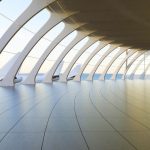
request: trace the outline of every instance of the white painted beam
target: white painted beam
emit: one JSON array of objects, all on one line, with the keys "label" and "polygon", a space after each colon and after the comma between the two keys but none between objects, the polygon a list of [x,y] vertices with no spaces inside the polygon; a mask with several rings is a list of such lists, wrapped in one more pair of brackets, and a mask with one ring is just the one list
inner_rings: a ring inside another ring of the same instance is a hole
[{"label": "white painted beam", "polygon": [[124,74],[123,73],[122,79],[124,80],[126,77],[126,75],[128,71],[132,65],[144,52],[144,51],[138,53],[137,54],[127,66],[127,67]]},{"label": "white painted beam", "polygon": [[133,79],[134,77],[135,73],[141,64],[144,60],[144,58],[141,58],[143,59],[139,61],[135,68],[130,75],[130,77],[128,78]]},{"label": "white painted beam", "polygon": [[47,7],[50,4],[56,0],[32,0],[32,2],[28,7],[15,21],[7,30],[1,38],[0,43],[0,54],[4,48],[5,48],[8,43],[21,27],[26,23],[34,16],[43,9]]},{"label": "white painted beam", "polygon": [[77,36],[75,38],[63,51],[55,62],[51,69],[47,72],[44,78],[43,82],[46,83],[50,83],[52,82],[52,78],[57,68],[63,59],[69,52],[72,48],[84,38],[92,33],[94,31],[90,31],[84,32],[78,31]]},{"label": "white painted beam", "polygon": [[81,80],[81,76],[84,70],[93,57],[102,49],[106,46],[109,45],[105,42],[101,42],[99,46],[93,51],[83,64],[80,69],[78,73],[73,80],[76,81],[80,81]]},{"label": "white painted beam", "polygon": [[118,73],[121,68],[127,59],[133,55],[136,51],[135,50],[131,50],[125,58],[123,59],[114,72],[111,78],[113,80],[115,80]]},{"label": "white painted beam", "polygon": [[0,80],[3,80],[4,76],[8,73],[9,70],[13,65],[16,61],[16,60],[20,54],[19,52],[13,56],[0,70]]},{"label": "white painted beam", "polygon": [[[144,77],[145,79],[144,73],[146,76],[146,73],[148,70],[150,66],[150,62],[145,69],[145,71],[143,71],[139,78],[140,78],[140,79]],[[144,57],[143,60],[141,63],[144,62]],[[147,57],[149,56],[148,54]],[[146,57],[145,56],[145,58],[146,58]]]},{"label": "white painted beam", "polygon": [[126,48],[120,48],[120,50],[112,59],[108,64],[101,75],[100,76],[99,80],[105,80],[105,75],[106,77],[107,72],[117,58],[128,49]]},{"label": "white painted beam", "polygon": [[68,78],[69,73],[71,70],[73,66],[81,55],[92,45],[96,42],[98,41],[98,37],[90,37],[89,41],[82,47],[74,57],[70,63],[69,64],[67,68],[64,73],[60,75],[60,77],[59,81],[62,82],[66,82],[67,80],[67,76]]},{"label": "white painted beam", "polygon": [[23,62],[32,49],[43,36],[51,29],[57,24],[61,22],[63,20],[73,14],[61,14],[61,15],[56,13],[52,13],[50,18],[49,19],[43,26],[33,37],[28,43],[16,61],[16,62],[8,72],[8,73],[0,83],[0,86],[13,86],[14,84],[14,78],[21,66]]},{"label": "white painted beam", "polygon": [[106,57],[114,50],[119,46],[114,45],[110,45],[110,47],[102,56],[96,64],[92,70],[89,74],[87,78],[88,81],[92,81],[93,79],[93,77],[95,73],[99,66]]},{"label": "white painted beam", "polygon": [[53,50],[65,37],[76,29],[83,25],[84,24],[76,24],[72,25],[65,23],[65,27],[62,32],[58,35],[54,41],[52,41],[52,42],[45,51],[39,59],[37,63],[36,63],[34,67],[27,77],[23,83],[26,84],[34,84],[35,82],[36,74],[37,76],[38,72],[40,69],[42,65],[45,61],[49,55]]}]

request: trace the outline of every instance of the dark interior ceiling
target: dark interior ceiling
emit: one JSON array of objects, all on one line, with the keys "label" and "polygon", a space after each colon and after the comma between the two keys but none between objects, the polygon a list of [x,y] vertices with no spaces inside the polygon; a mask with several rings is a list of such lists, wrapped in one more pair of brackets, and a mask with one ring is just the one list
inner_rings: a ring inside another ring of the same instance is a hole
[{"label": "dark interior ceiling", "polygon": [[72,19],[77,22],[83,22],[87,23],[84,28],[87,30],[93,30],[97,32],[95,33],[104,39],[102,40],[111,41],[113,43],[132,48],[142,50],[149,50],[150,48],[150,1],[148,0],[58,0],[57,3],[60,6],[66,11],[70,11],[77,12],[76,14],[72,16]]}]

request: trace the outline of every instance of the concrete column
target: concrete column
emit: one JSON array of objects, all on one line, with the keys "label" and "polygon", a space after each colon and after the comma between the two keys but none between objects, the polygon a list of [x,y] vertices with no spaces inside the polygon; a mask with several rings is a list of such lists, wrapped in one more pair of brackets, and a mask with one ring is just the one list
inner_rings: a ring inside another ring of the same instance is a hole
[{"label": "concrete column", "polygon": [[99,46],[93,51],[83,64],[80,69],[78,73],[73,80],[76,81],[80,81],[81,77],[82,74],[84,70],[93,57],[103,48],[108,45],[107,43],[103,42],[101,42]]},{"label": "concrete column", "polygon": [[3,78],[7,73],[9,70],[13,65],[16,61],[16,60],[20,54],[20,52],[19,52],[13,56],[0,70],[0,80],[3,79]]},{"label": "concrete column", "polygon": [[[145,69],[145,73],[144,70],[140,76],[140,79],[144,78],[143,79],[146,77],[143,75],[146,75],[146,73],[148,70],[150,66],[150,62]],[[146,57],[148,57],[148,54],[147,56],[146,55],[144,59],[143,57],[143,60],[140,64],[146,59]]]},{"label": "concrete column", "polygon": [[122,79],[124,80],[128,71],[132,65],[137,59],[138,58],[144,53],[143,51],[138,53],[137,54],[129,64],[128,64],[124,74],[123,75]]},{"label": "concrete column", "polygon": [[119,46],[114,45],[110,45],[110,47],[102,56],[96,64],[92,70],[89,74],[87,78],[87,80],[92,81],[93,79],[93,77],[95,73],[99,66],[106,57],[114,50]]},{"label": "concrete column", "polygon": [[90,31],[84,32],[78,31],[77,35],[73,41],[66,47],[56,61],[52,67],[46,74],[44,78],[44,81],[42,82],[46,83],[50,83],[52,82],[52,78],[54,74],[57,69],[57,68],[63,59],[74,46],[78,43],[84,38],[92,33],[94,31]]},{"label": "concrete column", "polygon": [[108,64],[103,72],[100,77],[99,80],[105,80],[105,75],[106,77],[107,72],[117,58],[128,49],[126,48],[120,48],[120,50],[112,59]]},{"label": "concrete column", "polygon": [[134,77],[134,75],[137,70],[141,64],[144,60],[144,58],[142,58],[138,63],[135,68],[132,72],[130,76],[130,79],[133,79]]},{"label": "concrete column", "polygon": [[43,36],[51,29],[57,24],[61,22],[63,20],[71,15],[72,14],[63,14],[59,15],[61,14],[52,13],[51,17],[49,19],[44,25],[33,37],[29,42],[21,53],[17,60],[16,59],[16,63],[13,66],[8,72],[4,78],[0,83],[0,86],[13,86],[14,84],[14,78],[20,68],[20,67],[25,59],[32,49]]},{"label": "concrete column", "polygon": [[23,83],[26,84],[34,84],[35,82],[36,74],[37,76],[38,72],[40,69],[42,65],[49,55],[53,50],[65,37],[76,29],[83,25],[84,24],[76,24],[72,25],[65,23],[65,27],[62,32],[58,35],[54,41],[52,41],[52,42],[45,51],[39,59],[38,61],[32,70],[27,77]]},{"label": "concrete column", "polygon": [[28,7],[15,21],[7,30],[1,38],[0,43],[0,54],[4,48],[5,48],[8,43],[21,27],[23,27],[23,25],[29,21],[29,20],[43,9],[47,7],[50,4],[56,0],[32,0],[32,2]]},{"label": "concrete column", "polygon": [[131,50],[128,54],[122,61],[118,66],[113,74],[111,78],[113,80],[115,80],[118,73],[121,68],[128,58],[132,56],[136,51],[135,50]]},{"label": "concrete column", "polygon": [[67,76],[68,78],[69,73],[71,70],[73,66],[81,55],[92,45],[96,42],[98,41],[98,36],[97,38],[93,37],[90,37],[90,40],[85,44],[86,45],[82,47],[75,56],[69,64],[69,65],[65,71],[60,77],[59,81],[64,82],[68,81],[67,80]]}]

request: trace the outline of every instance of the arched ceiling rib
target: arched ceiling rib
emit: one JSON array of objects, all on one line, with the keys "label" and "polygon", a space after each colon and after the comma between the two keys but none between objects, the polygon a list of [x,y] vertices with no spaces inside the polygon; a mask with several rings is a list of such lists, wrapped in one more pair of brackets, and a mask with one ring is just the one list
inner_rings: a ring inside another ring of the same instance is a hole
[{"label": "arched ceiling rib", "polygon": [[123,1],[117,0],[94,0],[90,1],[84,0],[58,0],[56,3],[66,11],[73,11],[77,12],[76,14],[72,16],[72,20],[73,19],[78,22],[85,22],[88,24],[84,27],[88,30],[88,29],[92,29],[96,30],[97,34],[101,36],[105,36],[103,40],[108,40],[115,44],[118,44],[132,48],[140,50],[148,50],[150,46],[150,21],[149,17],[150,11],[149,7],[150,5],[150,1],[142,0],[144,1],[138,0],[121,0]]}]

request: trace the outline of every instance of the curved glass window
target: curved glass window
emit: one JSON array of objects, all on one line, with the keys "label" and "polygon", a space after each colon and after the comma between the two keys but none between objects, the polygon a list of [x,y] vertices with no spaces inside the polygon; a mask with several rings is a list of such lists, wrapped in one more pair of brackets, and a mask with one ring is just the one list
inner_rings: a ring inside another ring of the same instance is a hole
[{"label": "curved glass window", "polygon": [[[116,70],[118,66],[126,56],[126,52],[125,52],[121,54],[112,64],[107,73],[109,74],[113,74],[115,70]],[[121,73],[122,73],[122,72],[121,71]]]},{"label": "curved glass window", "polygon": [[[13,21],[15,21],[18,16],[31,4],[32,0],[23,0],[17,1],[19,0],[12,0],[14,1],[10,0],[2,0],[0,3],[0,14],[2,14],[9,18]],[[17,8],[16,6],[17,4]]]},{"label": "curved glass window", "polygon": [[89,47],[79,58],[77,61],[73,66],[71,70],[73,70],[78,64],[79,68],[80,68],[92,53],[100,44],[100,41],[98,41],[96,42]]},{"label": "curved glass window", "polygon": [[108,45],[101,49],[100,50],[90,61],[88,65],[86,67],[84,71],[84,73],[90,73],[98,61],[103,55],[110,47],[109,43]]},{"label": "curved glass window", "polygon": [[0,15],[0,22],[1,20],[0,27],[0,39],[7,30],[12,23],[13,22],[2,15]]},{"label": "curved glass window", "polygon": [[[43,26],[50,16],[50,14],[48,10],[46,9],[42,11],[38,14],[26,24],[25,24],[23,28],[21,28],[18,32],[8,44],[4,50],[4,51],[16,53],[22,51],[27,44],[30,40],[41,27]],[[44,21],[40,21],[41,22],[37,25],[37,21],[38,23],[39,21],[40,20],[42,19]],[[44,17],[46,19],[43,19]],[[31,30],[34,29],[34,31]]]},{"label": "curved glass window", "polygon": [[51,60],[57,60],[57,59],[67,46],[68,45],[71,43],[76,36],[77,35],[77,31],[74,31],[74,32],[70,34],[60,42],[49,56],[48,59]]},{"label": "curved glass window", "polygon": [[[63,22],[60,23],[53,28],[38,42],[31,51],[28,56],[27,59],[26,58],[22,65],[21,70],[21,72],[27,68],[28,68],[28,72],[27,71],[26,69],[26,73],[28,73],[33,69],[33,68],[38,60],[42,55],[54,39],[61,33],[64,28],[64,26],[65,26]],[[32,57],[32,60],[31,58],[28,58],[29,57]],[[33,63],[32,64],[32,66],[29,64]],[[47,38],[50,37],[50,39]],[[29,65],[31,66],[29,67],[28,67]],[[51,39],[52,41],[49,40]]]},{"label": "curved glass window", "polygon": [[98,42],[95,43],[88,48],[80,57],[77,61],[77,62],[75,63],[80,64],[82,65],[90,55],[100,44],[99,40]]},{"label": "curved glass window", "polygon": [[62,53],[67,46],[67,45],[71,43],[76,36],[77,35],[77,31],[75,31],[71,33],[67,36],[55,47],[46,60],[43,64],[39,71],[39,73],[45,73],[49,71],[55,62]]},{"label": "curved glass window", "polygon": [[89,38],[90,37],[87,37],[85,38],[79,42],[79,43],[75,45],[65,57],[63,61],[64,61],[64,66],[63,64],[62,72],[64,72],[68,66],[71,61],[82,47],[88,42]]},{"label": "curved glass window", "polygon": [[120,48],[119,47],[117,48],[110,53],[103,61],[98,68],[96,72],[98,74],[104,73],[103,72],[105,68],[106,68],[108,64],[116,54],[118,51],[119,53]]},{"label": "curved glass window", "polygon": [[[0,2],[0,37],[4,36],[3,35],[14,21],[18,18],[23,11],[31,4],[32,0],[28,0],[22,1],[14,0],[13,2],[10,0],[4,0]],[[16,6],[17,3],[17,8]]]},{"label": "curved glass window", "polygon": [[136,68],[139,63],[141,62],[141,64],[144,57],[143,56],[145,55],[141,55],[132,65],[127,72],[126,77],[128,78],[133,72]]},{"label": "curved glass window", "polygon": [[[44,10],[40,12],[35,16],[21,28],[8,44],[5,48],[3,52],[2,53],[4,52],[11,53],[15,54],[22,51],[28,43],[36,33],[36,31],[37,33],[42,26],[43,26],[50,16],[50,14],[49,10],[45,9]],[[26,72],[27,68],[29,68],[31,66],[32,62],[30,62],[29,65],[28,65],[22,69],[21,67],[21,71]],[[43,21],[39,21],[41,22],[38,21],[42,19],[43,19]],[[7,63],[7,61],[4,62]],[[39,24],[37,23],[39,22]]]},{"label": "curved glass window", "polygon": [[44,38],[49,40],[52,41],[62,32],[65,27],[65,23],[63,22],[61,22],[58,24],[49,31],[44,37]]}]

